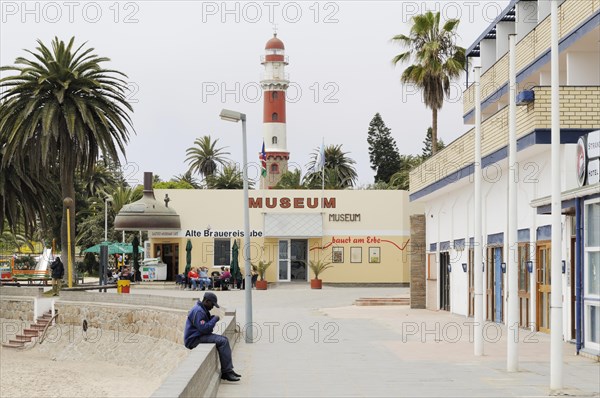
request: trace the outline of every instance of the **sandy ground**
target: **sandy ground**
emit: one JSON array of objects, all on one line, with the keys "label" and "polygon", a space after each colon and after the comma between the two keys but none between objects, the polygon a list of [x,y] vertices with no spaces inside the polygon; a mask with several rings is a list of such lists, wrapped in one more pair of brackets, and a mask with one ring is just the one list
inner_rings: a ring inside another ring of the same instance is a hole
[{"label": "sandy ground", "polygon": [[[86,333],[79,327],[61,325],[50,329],[45,341],[41,344],[36,343],[25,349],[19,350],[4,347],[0,348],[0,397],[149,397],[162,382],[189,352],[186,348],[181,345],[145,336],[90,328]],[[5,332],[20,322],[8,320],[0,320],[3,333],[1,341],[5,342],[11,337]]]}]

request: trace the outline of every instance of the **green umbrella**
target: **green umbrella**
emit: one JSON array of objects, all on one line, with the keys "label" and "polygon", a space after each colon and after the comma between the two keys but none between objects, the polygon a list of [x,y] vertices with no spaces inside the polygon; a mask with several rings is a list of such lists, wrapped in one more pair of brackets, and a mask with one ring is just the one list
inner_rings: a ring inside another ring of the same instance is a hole
[{"label": "green umbrella", "polygon": [[233,280],[236,281],[240,281],[242,280],[242,276],[239,264],[239,259],[238,261],[239,253],[239,248],[236,239],[232,248],[232,254],[230,266],[230,271],[232,275]]},{"label": "green umbrella", "polygon": [[94,253],[99,254],[101,246],[107,246],[108,248],[108,255],[119,254],[117,253],[122,253],[124,252],[124,248],[120,243],[116,242],[109,242],[105,241],[91,247],[82,251],[85,253]]},{"label": "green umbrella", "polygon": [[192,254],[191,255],[192,248],[192,244],[190,239],[188,239],[186,246],[186,260],[185,275],[186,279],[189,272],[191,268]]}]

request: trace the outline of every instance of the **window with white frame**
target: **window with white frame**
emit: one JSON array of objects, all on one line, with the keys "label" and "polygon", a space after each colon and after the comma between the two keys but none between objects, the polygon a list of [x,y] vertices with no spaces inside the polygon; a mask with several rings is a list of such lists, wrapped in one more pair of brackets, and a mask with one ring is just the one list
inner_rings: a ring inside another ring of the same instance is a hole
[{"label": "window with white frame", "polygon": [[596,351],[600,351],[600,199],[594,199],[584,203],[584,268],[584,323],[585,327],[584,331],[585,337],[584,343],[585,347]]}]

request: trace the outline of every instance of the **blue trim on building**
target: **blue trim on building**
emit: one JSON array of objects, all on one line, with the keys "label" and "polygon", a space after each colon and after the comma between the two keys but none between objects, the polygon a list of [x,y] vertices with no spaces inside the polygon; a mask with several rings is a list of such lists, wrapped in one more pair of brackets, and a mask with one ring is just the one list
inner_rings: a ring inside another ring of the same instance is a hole
[{"label": "blue trim on building", "polygon": [[437,243],[430,243],[430,250],[428,251],[432,252],[436,252],[437,250]]},{"label": "blue trim on building", "polygon": [[444,242],[440,242],[440,251],[449,251],[451,248],[450,241],[442,241]]},{"label": "blue trim on building", "polygon": [[546,226],[541,226],[537,228],[536,233],[536,241],[540,241],[551,240],[551,225],[544,225]]},{"label": "blue trim on building", "polygon": [[487,245],[503,245],[504,243],[504,233],[500,232],[502,233],[491,234],[487,236]]},{"label": "blue trim on building", "polygon": [[526,243],[530,242],[530,229],[528,228],[526,229],[524,229],[518,230],[518,242],[521,243]]},{"label": "blue trim on building", "polygon": [[[410,202],[441,189],[450,184],[458,181],[463,178],[470,176],[474,173],[474,164],[469,164],[416,192],[409,195]],[[551,129],[537,129],[532,132],[522,137],[517,140],[517,151],[523,150],[533,145],[540,144],[550,144]],[[596,128],[578,129],[569,128],[567,129],[561,129],[561,144],[576,144],[580,136],[596,130]],[[506,146],[482,158],[482,167],[486,167],[507,158],[508,147]],[[431,173],[439,174],[440,170],[431,170]],[[451,164],[444,167],[454,167]],[[430,174],[426,170],[424,174]]]},{"label": "blue trim on building", "polygon": [[583,254],[582,229],[582,202],[581,198],[577,198],[575,206],[576,213],[575,217],[576,225],[575,259],[575,289],[576,293],[575,304],[576,351],[578,355],[583,345],[583,336],[582,332],[583,322],[583,304],[582,300],[583,292],[583,283],[582,279],[583,275],[583,269],[582,258]]},{"label": "blue trim on building", "polygon": [[[583,36],[588,33],[600,24],[600,10],[590,17],[571,32],[564,37],[559,42],[559,53],[565,50]],[[517,72],[516,81],[519,84],[544,65],[550,62],[550,49],[548,49],[528,66],[521,71]],[[493,93],[482,101],[482,111],[488,106],[496,102],[500,97],[508,92],[508,82],[507,82]],[[474,116],[475,108],[463,115],[463,122],[465,123]]]}]

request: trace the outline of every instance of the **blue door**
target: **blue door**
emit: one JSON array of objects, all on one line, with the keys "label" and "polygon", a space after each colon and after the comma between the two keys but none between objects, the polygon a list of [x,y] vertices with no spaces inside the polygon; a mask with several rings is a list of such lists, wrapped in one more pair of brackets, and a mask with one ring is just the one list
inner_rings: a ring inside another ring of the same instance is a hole
[{"label": "blue door", "polygon": [[502,322],[503,305],[502,296],[503,279],[503,275],[501,267],[502,259],[502,248],[494,248],[494,271],[495,277],[494,277],[495,315],[495,322]]}]

